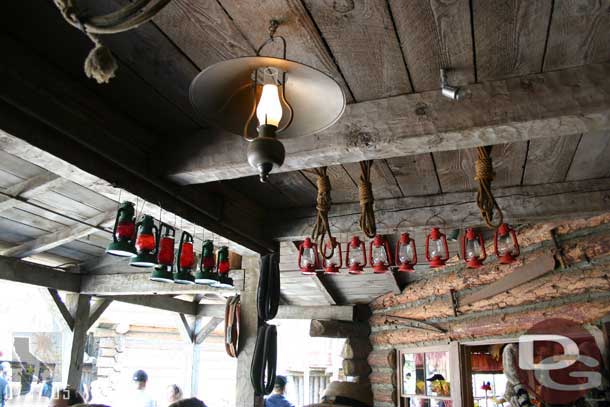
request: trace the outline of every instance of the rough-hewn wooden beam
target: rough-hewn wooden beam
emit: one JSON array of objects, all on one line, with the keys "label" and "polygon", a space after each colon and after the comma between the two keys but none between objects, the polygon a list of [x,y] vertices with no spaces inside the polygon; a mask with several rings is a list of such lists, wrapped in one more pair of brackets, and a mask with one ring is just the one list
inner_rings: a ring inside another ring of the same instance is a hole
[{"label": "rough-hewn wooden beam", "polygon": [[[610,127],[610,84],[607,79],[610,74],[610,63],[605,63],[466,86],[472,97],[459,102],[449,100],[436,91],[405,95],[348,105],[342,118],[330,128],[313,136],[298,137],[282,140],[287,152],[285,161],[279,172],[354,162],[366,159],[380,159],[438,151],[464,149],[484,145],[513,142],[545,137],[573,135]],[[247,144],[237,137],[224,137],[211,144],[208,137],[197,137],[189,140],[188,144],[174,150],[167,173],[182,185],[248,176],[256,173],[245,160]]]},{"label": "rough-hewn wooden beam", "polygon": [[103,298],[95,302],[91,308],[88,323],[87,330],[91,328],[97,321],[108,307],[112,304],[113,300],[110,298]]},{"label": "rough-hewn wooden beam", "polygon": [[23,283],[76,293],[80,292],[81,280],[81,275],[65,271],[61,271],[55,268],[28,262],[17,259],[4,257],[0,256],[0,279]]},{"label": "rough-hewn wooden beam", "polygon": [[1,192],[7,195],[0,195],[0,212],[16,206],[19,202],[19,200],[11,197],[18,197],[22,199],[27,199],[44,192],[64,181],[56,175],[51,173],[45,172],[11,186]]},{"label": "rough-hewn wooden beam", "polygon": [[340,338],[349,338],[353,337],[360,338],[368,338],[370,331],[368,323],[364,322],[351,322],[327,320],[317,320],[313,319],[310,324],[310,337],[317,337]]},{"label": "rough-hewn wooden beam", "polygon": [[227,293],[234,293],[236,290],[217,288],[200,285],[184,285],[158,282],[149,280],[150,272],[133,272],[122,274],[84,275],[82,278],[81,293],[100,296],[144,295],[167,295],[216,293],[220,294]]},{"label": "rough-hewn wooden beam", "polygon": [[99,214],[86,220],[85,224],[79,223],[48,234],[7,249],[0,252],[2,256],[22,258],[50,250],[54,248],[89,235],[99,230],[96,226],[113,220],[117,210],[113,210],[108,212]]},{"label": "rough-hewn wooden beam", "polygon": [[73,331],[74,327],[74,319],[70,311],[66,305],[61,298],[57,290],[52,288],[48,288],[48,291],[57,308],[61,314],[70,330]]},{"label": "rough-hewn wooden beam", "polygon": [[[276,319],[320,319],[329,320],[354,321],[354,306],[350,305],[335,305],[313,306],[280,305],[277,314]],[[198,316],[203,317],[209,317],[211,316],[224,318],[225,305],[220,305],[202,304],[198,306]]]},{"label": "rough-hewn wooden beam", "polygon": [[80,387],[82,372],[82,367],[85,349],[89,319],[90,305],[91,297],[87,295],[78,295],[76,306],[74,313],[74,325],[70,359],[67,384],[73,388],[77,389]]},{"label": "rough-hewn wooden beam", "polygon": [[192,302],[184,301],[167,296],[157,295],[125,295],[123,296],[111,297],[115,301],[153,308],[189,315],[196,315],[197,311],[196,304]]},{"label": "rough-hewn wooden beam", "polygon": [[[610,178],[592,180],[494,189],[494,195],[504,213],[505,221],[513,223],[536,222],[587,216],[610,211]],[[399,225],[403,229],[429,225],[433,222],[448,227],[474,226],[483,224],[479,209],[476,204],[475,192],[465,192],[429,196],[398,198],[375,201],[377,228],[378,233],[393,233]],[[295,240],[308,236],[315,221],[315,208],[313,209],[298,209],[277,213],[271,234],[276,240]],[[349,233],[358,231],[360,211],[358,204],[339,204],[333,206],[328,216],[333,233]]]},{"label": "rough-hewn wooden beam", "polygon": [[198,345],[202,344],[207,337],[213,332],[220,323],[224,321],[224,318],[216,317],[212,317],[205,325],[201,327],[197,333],[196,332],[195,344]]}]

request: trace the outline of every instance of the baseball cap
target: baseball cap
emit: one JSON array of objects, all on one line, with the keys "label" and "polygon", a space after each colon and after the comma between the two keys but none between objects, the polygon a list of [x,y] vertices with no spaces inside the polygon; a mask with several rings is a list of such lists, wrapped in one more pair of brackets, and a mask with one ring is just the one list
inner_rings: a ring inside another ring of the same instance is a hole
[{"label": "baseball cap", "polygon": [[425,380],[428,381],[432,382],[435,381],[439,381],[439,380],[443,381],[446,379],[442,375],[437,373]]},{"label": "baseball cap", "polygon": [[275,381],[274,386],[279,387],[285,387],[287,383],[287,379],[285,376],[281,375],[277,375]]},{"label": "baseball cap", "polygon": [[137,370],[133,375],[132,380],[136,382],[144,382],[148,381],[148,376],[146,372],[142,370]]}]

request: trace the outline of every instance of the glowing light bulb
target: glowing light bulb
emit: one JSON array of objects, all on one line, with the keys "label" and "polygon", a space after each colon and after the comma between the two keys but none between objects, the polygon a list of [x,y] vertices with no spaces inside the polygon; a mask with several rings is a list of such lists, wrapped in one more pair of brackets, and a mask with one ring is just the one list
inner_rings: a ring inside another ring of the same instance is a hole
[{"label": "glowing light bulb", "polygon": [[279,90],[277,85],[271,84],[265,84],[263,87],[262,92],[256,111],[257,117],[260,125],[272,125],[278,128],[283,113],[279,95]]}]

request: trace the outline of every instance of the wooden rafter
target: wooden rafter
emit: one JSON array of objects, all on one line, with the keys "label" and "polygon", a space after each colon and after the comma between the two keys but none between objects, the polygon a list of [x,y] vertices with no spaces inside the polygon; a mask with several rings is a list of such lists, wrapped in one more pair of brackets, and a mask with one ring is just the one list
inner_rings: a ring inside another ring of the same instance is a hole
[{"label": "wooden rafter", "polygon": [[[9,187],[2,192],[7,195],[0,195],[0,212],[11,208],[18,205],[21,200],[26,200],[35,196],[43,193],[65,182],[65,181],[56,175],[48,172],[44,172],[31,178],[27,179]],[[19,199],[12,198],[9,196],[18,197]]]},{"label": "wooden rafter", "polygon": [[87,236],[99,230],[98,225],[106,224],[114,218],[116,211],[112,210],[104,213],[99,214],[86,220],[85,223],[78,223],[74,225],[66,227],[10,248],[3,250],[0,255],[10,257],[22,258],[31,256],[35,254],[41,253],[63,245],[70,242]]},{"label": "wooden rafter", "polygon": [[73,316],[68,308],[61,298],[57,290],[53,288],[48,288],[49,293],[56,306],[63,317],[70,330],[74,330],[74,320]]},{"label": "wooden rafter", "polygon": [[195,344],[199,345],[203,343],[204,341],[216,328],[224,319],[220,317],[211,317],[211,319],[197,331],[195,339]]},{"label": "wooden rafter", "polygon": [[[504,213],[504,220],[513,223],[522,223],[581,217],[610,211],[610,177],[594,180],[548,184],[544,185],[512,187],[494,189],[494,195]],[[398,227],[403,229],[438,224],[448,227],[474,226],[483,224],[473,191],[429,196],[398,198],[375,201],[378,233],[394,233]],[[295,209],[277,213],[272,236],[278,240],[296,240],[309,234],[316,210],[306,209]],[[358,232],[359,204],[335,204],[329,216],[331,227],[335,233]]]},{"label": "wooden rafter", "polygon": [[[467,85],[472,97],[459,102],[448,100],[438,90],[358,103],[348,105],[345,114],[336,124],[313,137],[305,136],[282,140],[287,152],[284,164],[278,171],[289,171],[354,162],[366,159],[382,159],[430,152],[465,149],[485,145],[514,142],[554,136],[574,135],[609,128],[610,98],[609,93],[610,85],[606,79],[610,73],[610,63],[606,63],[478,84]],[[167,160],[175,164],[166,171],[174,181],[184,184],[199,183],[248,176],[256,173],[245,160],[247,144],[236,138],[224,137],[212,142],[213,134],[191,138],[184,148],[176,147],[173,153],[182,158],[188,153],[193,159]],[[577,84],[579,91],[577,95],[573,92]]]}]

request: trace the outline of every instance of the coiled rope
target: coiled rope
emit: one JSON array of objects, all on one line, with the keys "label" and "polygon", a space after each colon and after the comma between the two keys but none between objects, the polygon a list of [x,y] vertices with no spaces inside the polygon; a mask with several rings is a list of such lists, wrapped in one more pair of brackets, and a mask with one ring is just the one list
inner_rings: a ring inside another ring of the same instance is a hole
[{"label": "coiled rope", "polygon": [[328,238],[332,240],[332,235],[330,229],[328,218],[328,214],[330,210],[332,201],[331,198],[331,188],[330,179],[327,174],[327,167],[322,167],[311,170],[304,170],[317,176],[316,184],[317,188],[317,196],[316,203],[317,215],[316,222],[313,228],[311,236],[312,238],[317,244],[320,255],[329,259],[334,255],[334,247],[332,248],[330,253],[325,256],[322,251],[325,237],[328,236]]},{"label": "coiled rope", "polygon": [[257,304],[258,318],[263,321],[274,319],[278,311],[280,296],[280,281],[279,256],[276,252],[272,254],[263,256],[260,261],[260,269],[259,282],[257,290]]},{"label": "coiled rope", "polygon": [[[487,225],[491,228],[497,228],[503,221],[503,214],[493,195],[491,188],[491,184],[495,177],[495,173],[493,169],[493,165],[491,156],[492,146],[477,147],[478,154],[478,158],[475,164],[475,170],[476,174],[474,179],[480,184],[476,196],[477,204],[480,210],[481,214]],[[494,208],[497,212],[499,220],[496,224],[493,223],[494,213]]]},{"label": "coiled rope", "polygon": [[360,161],[361,173],[358,186],[359,191],[360,211],[360,227],[362,231],[367,237],[372,238],[376,235],[376,225],[374,209],[374,196],[372,190],[372,185],[370,181],[370,172],[373,164],[373,160]]},{"label": "coiled rope", "polygon": [[113,12],[102,16],[85,17],[76,4],[76,0],[54,0],[55,4],[67,22],[85,33],[95,46],[86,59],[84,65],[84,70],[87,77],[95,79],[99,84],[108,83],[110,79],[114,77],[118,66],[110,50],[101,43],[99,34],[113,34],[123,32],[137,27],[153,18],[163,7],[172,0],[136,0]]}]

